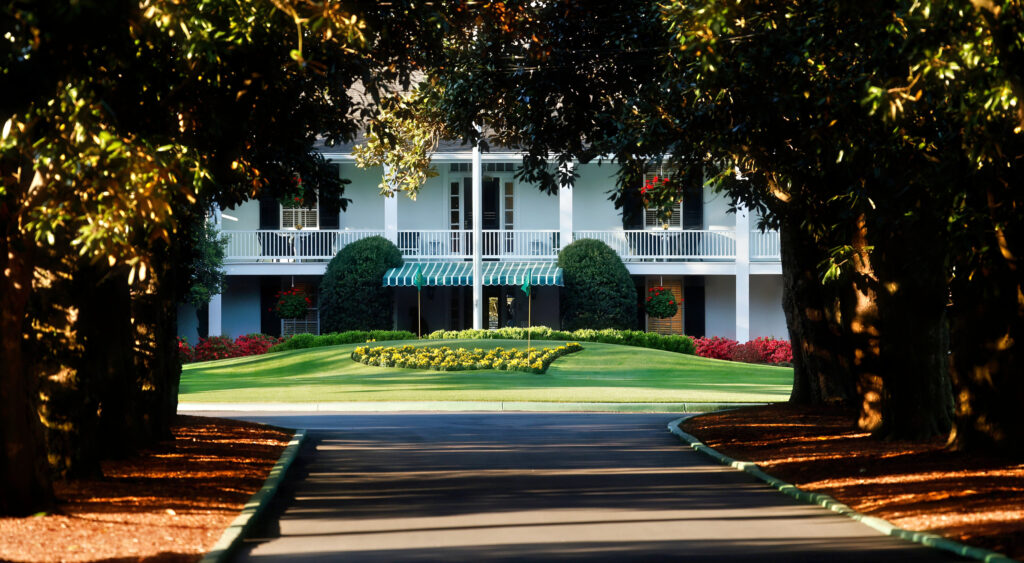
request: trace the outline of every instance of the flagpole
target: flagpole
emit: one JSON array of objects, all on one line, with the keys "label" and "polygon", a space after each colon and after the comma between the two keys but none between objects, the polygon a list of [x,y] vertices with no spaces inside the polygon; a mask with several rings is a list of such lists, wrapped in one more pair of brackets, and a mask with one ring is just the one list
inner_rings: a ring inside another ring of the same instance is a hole
[{"label": "flagpole", "polygon": [[417,290],[417,335],[418,339],[422,339],[421,328],[421,291]]},{"label": "flagpole", "polygon": [[527,295],[528,301],[528,325],[527,329],[528,339],[528,345],[527,349],[528,353],[528,362],[532,364],[532,353],[528,350],[530,350],[530,343],[532,323],[532,291]]}]

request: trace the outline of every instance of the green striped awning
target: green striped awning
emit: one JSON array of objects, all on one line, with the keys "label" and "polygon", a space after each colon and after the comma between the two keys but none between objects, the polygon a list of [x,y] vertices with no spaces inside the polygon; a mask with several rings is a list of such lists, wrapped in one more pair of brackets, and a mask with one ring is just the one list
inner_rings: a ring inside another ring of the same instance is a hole
[{"label": "green striped awning", "polygon": [[[419,266],[425,279],[425,286],[472,286],[472,262],[406,262],[402,267],[389,269],[384,275],[383,286],[415,286],[413,279]],[[492,286],[509,285],[521,285],[526,282],[528,273],[532,271],[532,284],[563,286],[563,271],[553,262],[504,262],[483,262],[482,267],[482,285]]]}]

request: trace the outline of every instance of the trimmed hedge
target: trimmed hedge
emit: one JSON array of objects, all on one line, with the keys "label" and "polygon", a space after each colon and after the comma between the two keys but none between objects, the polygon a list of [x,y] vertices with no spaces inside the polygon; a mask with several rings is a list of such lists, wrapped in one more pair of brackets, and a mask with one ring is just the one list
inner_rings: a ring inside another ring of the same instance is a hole
[{"label": "trimmed hedge", "polygon": [[635,285],[620,258],[606,243],[593,239],[580,239],[567,246],[559,253],[558,266],[564,270],[564,290],[562,304],[562,326],[568,330],[587,328],[634,329],[637,322],[637,297]]},{"label": "trimmed hedge", "polygon": [[[636,330],[596,329],[580,329],[573,331],[558,331],[547,327],[540,326],[529,329],[531,339],[544,340],[583,341],[626,345],[694,355],[696,350],[693,339],[683,335],[664,335]],[[528,328],[506,327],[494,330],[485,330],[471,329],[459,331],[438,330],[424,337],[428,339],[503,339],[526,340]]]},{"label": "trimmed hedge", "polygon": [[273,347],[268,351],[273,352],[291,350],[375,341],[398,340],[416,340],[416,334],[406,331],[375,330],[369,331],[354,330],[344,332],[319,335],[305,334],[294,335],[289,339]]},{"label": "trimmed hedge", "polygon": [[403,264],[401,253],[393,243],[380,236],[373,236],[348,244],[330,261],[320,286],[320,299],[321,331],[336,332],[365,329],[386,329],[392,326],[393,290],[382,286],[382,279],[387,270]]}]

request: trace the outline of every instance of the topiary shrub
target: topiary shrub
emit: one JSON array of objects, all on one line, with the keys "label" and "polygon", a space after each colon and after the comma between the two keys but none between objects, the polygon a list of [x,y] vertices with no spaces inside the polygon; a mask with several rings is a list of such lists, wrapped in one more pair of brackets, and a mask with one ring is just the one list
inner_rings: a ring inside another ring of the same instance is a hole
[{"label": "topiary shrub", "polygon": [[354,330],[389,329],[393,324],[392,305],[392,289],[382,286],[382,278],[389,268],[398,267],[403,264],[401,253],[395,245],[383,237],[375,236],[359,240],[347,245],[330,261],[320,286],[321,332],[340,332]]},{"label": "topiary shrub", "polygon": [[573,330],[584,328],[597,329],[611,328],[620,329],[635,329],[637,317],[637,297],[635,287],[626,268],[617,254],[605,243],[592,239],[580,239],[567,246],[559,253],[558,264],[564,271],[564,298],[562,302],[562,329]]}]

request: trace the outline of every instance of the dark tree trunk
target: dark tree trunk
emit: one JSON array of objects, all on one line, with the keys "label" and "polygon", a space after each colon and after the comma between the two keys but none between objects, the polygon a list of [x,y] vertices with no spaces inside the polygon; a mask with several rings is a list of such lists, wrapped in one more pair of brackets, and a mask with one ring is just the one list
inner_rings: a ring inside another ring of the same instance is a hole
[{"label": "dark tree trunk", "polygon": [[826,404],[854,404],[856,391],[849,363],[843,353],[844,345],[842,331],[837,319],[839,300],[833,289],[824,286],[817,271],[824,256],[822,249],[800,228],[798,221],[783,222],[780,234],[783,281],[783,307],[793,348],[794,364],[794,383],[790,399],[793,403],[813,405]]},{"label": "dark tree trunk", "polygon": [[[0,514],[20,516],[48,509],[53,501],[53,491],[48,469],[42,429],[37,414],[35,378],[31,368],[31,356],[25,353],[28,307],[32,276],[31,242],[27,247],[13,248],[11,242],[22,242],[9,230],[0,241],[0,304],[0,363],[3,367],[0,371]],[[5,219],[9,229],[14,225]]]},{"label": "dark tree trunk", "polygon": [[132,328],[131,296],[125,268],[107,272],[94,286],[94,298],[91,306],[83,305],[80,330],[85,338],[86,348],[80,369],[83,377],[90,377],[95,383],[100,411],[97,431],[101,454],[105,457],[123,457],[146,443],[135,435],[134,424],[136,407],[135,395],[141,384],[134,366],[134,336]]},{"label": "dark tree trunk", "polygon": [[[46,427],[46,441],[51,468],[57,475],[67,478],[92,478],[101,476],[101,447],[98,429],[98,413],[102,408],[99,396],[102,374],[90,364],[104,355],[88,343],[90,335],[88,318],[96,318],[105,321],[104,313],[95,311],[104,307],[98,269],[87,266],[79,268],[73,259],[62,259],[57,255],[74,256],[64,249],[54,251],[47,259],[48,269],[38,271],[31,313],[37,331],[36,370],[41,382],[41,402],[39,413]],[[101,327],[90,332],[103,332]]]},{"label": "dark tree trunk", "polygon": [[877,371],[884,385],[881,413],[881,426],[875,429],[875,434],[887,439],[921,440],[948,435],[952,424],[953,402],[948,360],[948,328],[945,310],[948,302],[947,244],[936,234],[942,232],[941,226],[931,225],[924,221],[896,233],[887,231],[877,240],[871,258],[875,277],[873,285],[879,312],[877,327],[878,341]]},{"label": "dark tree trunk", "polygon": [[144,288],[133,295],[132,305],[135,337],[137,341],[136,368],[140,378],[140,385],[137,389],[137,406],[134,418],[139,439],[143,442],[169,438],[171,423],[176,414],[181,369],[181,365],[177,350],[176,303],[179,296],[175,290],[176,281],[168,249],[161,249],[155,255],[153,270]]},{"label": "dark tree trunk", "polygon": [[[951,447],[962,450],[985,450],[1003,453],[1018,458],[1024,457],[1024,418],[1020,415],[1024,401],[1024,274],[1021,270],[1019,257],[1024,253],[1024,227],[1014,213],[1021,208],[1019,201],[1013,206],[1012,193],[989,193],[988,203],[993,220],[986,237],[970,256],[964,256],[952,285],[951,332],[951,371],[956,391],[955,428],[951,435]],[[1018,183],[1011,183],[1007,191],[1020,188]]]}]

